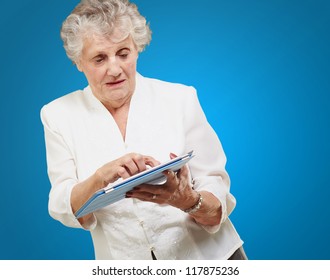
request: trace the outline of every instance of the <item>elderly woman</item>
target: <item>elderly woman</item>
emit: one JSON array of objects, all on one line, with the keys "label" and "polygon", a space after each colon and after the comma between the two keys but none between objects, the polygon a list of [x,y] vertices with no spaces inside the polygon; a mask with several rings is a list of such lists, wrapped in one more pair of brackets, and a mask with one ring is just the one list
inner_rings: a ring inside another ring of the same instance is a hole
[{"label": "elderly woman", "polygon": [[[86,76],[88,83],[87,87],[59,98],[44,106],[41,111],[41,117],[45,132],[48,172],[52,187],[49,198],[49,212],[52,217],[69,227],[84,228],[92,233],[96,259],[244,259],[243,243],[228,217],[235,205],[235,199],[229,192],[229,178],[225,170],[226,159],[220,141],[208,123],[198,101],[195,88],[143,77],[136,72],[138,54],[150,43],[151,33],[144,17],[140,15],[135,5],[125,0],[86,0],[79,4],[63,23],[61,34],[67,55]],[[167,180],[163,186],[141,185],[126,194],[126,198],[76,220],[74,214],[94,192],[121,178],[127,178],[159,163],[194,149],[195,157],[177,173],[171,171],[165,172]]]}]

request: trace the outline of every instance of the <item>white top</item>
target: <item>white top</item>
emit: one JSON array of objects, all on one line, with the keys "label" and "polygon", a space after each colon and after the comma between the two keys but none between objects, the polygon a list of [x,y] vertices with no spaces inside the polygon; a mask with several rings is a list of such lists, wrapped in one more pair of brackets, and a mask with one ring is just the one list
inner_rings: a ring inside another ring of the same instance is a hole
[{"label": "white top", "polygon": [[124,141],[119,129],[111,115],[98,99],[94,96],[89,87],[61,97],[44,106],[41,111],[41,118],[44,126],[47,157],[48,173],[52,187],[49,196],[49,212],[52,217],[67,226],[81,228],[72,211],[70,204],[71,189],[79,182],[85,180],[104,164],[128,153],[133,152],[149,155],[162,162],[168,161],[170,152],[180,155],[193,150],[195,156],[189,163],[189,167],[196,191],[207,190],[217,196],[221,202],[223,214],[220,225],[214,227],[200,226],[187,214],[179,209],[167,205],[163,205],[127,198],[93,213],[96,219],[89,227],[93,240],[96,259],[151,259],[151,249],[159,259],[228,259],[243,243],[228,217],[237,203],[229,191],[230,180],[225,170],[226,159],[220,141],[208,123],[199,103],[195,89],[192,87],[145,78],[137,74],[136,88],[131,101],[126,131],[126,140]]}]

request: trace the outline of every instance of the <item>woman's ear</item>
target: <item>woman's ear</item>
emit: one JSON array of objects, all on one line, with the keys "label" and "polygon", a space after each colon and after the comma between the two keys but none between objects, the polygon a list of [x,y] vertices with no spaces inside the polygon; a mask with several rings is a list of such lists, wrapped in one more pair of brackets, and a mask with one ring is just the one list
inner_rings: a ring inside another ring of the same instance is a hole
[{"label": "woman's ear", "polygon": [[78,70],[78,71],[83,72],[83,71],[80,61],[76,62],[75,61],[76,66]]}]

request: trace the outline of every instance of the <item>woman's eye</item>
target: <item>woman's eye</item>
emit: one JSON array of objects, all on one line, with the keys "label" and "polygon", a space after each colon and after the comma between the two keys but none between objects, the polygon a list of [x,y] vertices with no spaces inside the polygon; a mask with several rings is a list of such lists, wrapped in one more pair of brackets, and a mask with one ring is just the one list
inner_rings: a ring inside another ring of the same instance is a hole
[{"label": "woman's eye", "polygon": [[99,56],[95,58],[95,62],[98,63],[99,63],[103,62],[105,58],[103,56]]},{"label": "woman's eye", "polygon": [[128,53],[123,53],[125,54],[119,54],[119,57],[124,59],[128,57]]}]

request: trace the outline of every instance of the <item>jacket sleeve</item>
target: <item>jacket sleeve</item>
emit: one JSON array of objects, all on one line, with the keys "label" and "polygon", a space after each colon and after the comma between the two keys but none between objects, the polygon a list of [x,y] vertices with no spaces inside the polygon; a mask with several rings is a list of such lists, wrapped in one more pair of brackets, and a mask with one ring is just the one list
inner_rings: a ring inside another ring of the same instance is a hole
[{"label": "jacket sleeve", "polygon": [[195,159],[192,159],[189,164],[194,186],[197,191],[209,191],[219,199],[222,207],[222,217],[219,225],[210,227],[211,226],[203,227],[208,231],[212,233],[216,232],[220,229],[221,225],[228,217],[233,210],[236,204],[236,201],[234,197],[230,192],[230,179],[225,169],[226,161],[226,157],[219,139],[215,132],[208,122],[199,102],[195,89],[191,88],[193,92],[189,96],[189,100],[185,104],[185,116],[184,118],[186,138],[186,146],[189,150],[193,150],[195,155]]},{"label": "jacket sleeve", "polygon": [[[83,228],[79,222],[75,217],[72,211],[70,200],[72,189],[78,182],[75,162],[73,153],[63,135],[63,130],[61,126],[65,123],[65,119],[58,110],[54,110],[54,108],[49,108],[47,104],[41,110],[41,120],[44,127],[44,132],[46,148],[47,169],[49,178],[51,185],[49,196],[48,210],[51,217],[59,221],[68,227]],[[95,227],[96,221],[94,217],[94,221],[89,225],[84,225],[84,229],[91,229]]]}]

